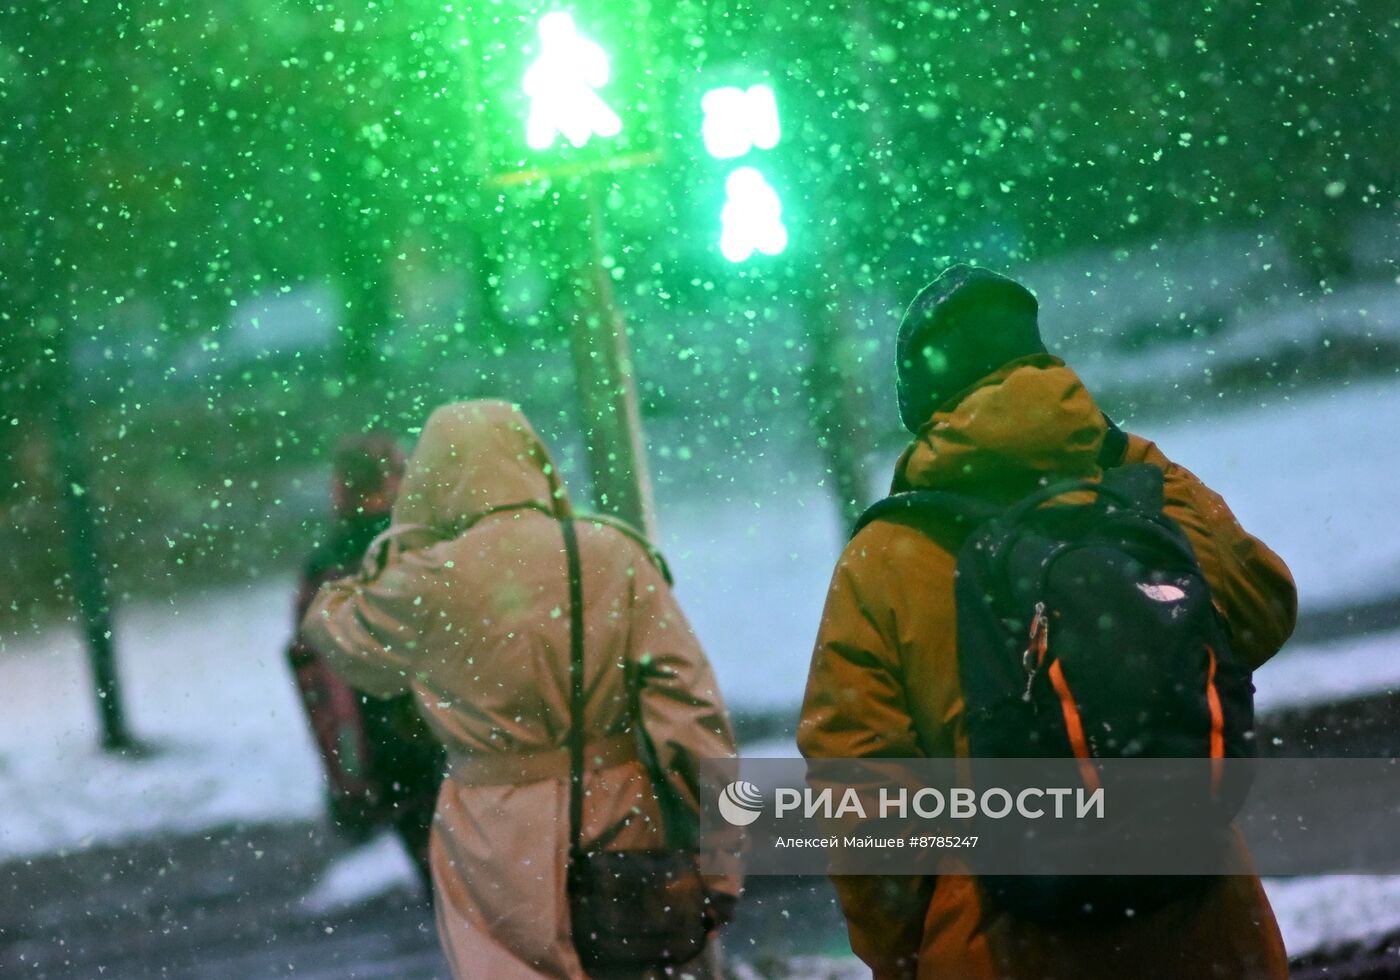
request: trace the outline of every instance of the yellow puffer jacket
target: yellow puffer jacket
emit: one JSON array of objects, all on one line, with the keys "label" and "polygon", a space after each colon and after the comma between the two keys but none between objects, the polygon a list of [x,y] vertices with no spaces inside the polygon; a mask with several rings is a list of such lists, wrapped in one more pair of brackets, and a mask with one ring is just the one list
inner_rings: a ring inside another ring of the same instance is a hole
[{"label": "yellow puffer jacket", "polygon": [[[1287,975],[1286,957],[1273,915],[1242,843],[1234,856],[1238,874],[1137,920],[1105,929],[1056,929],[1013,919],[984,906],[965,865],[951,859],[939,877],[849,877],[836,880],[854,949],[879,978],[914,977],[947,980],[1180,980],[1218,977],[1233,980],[1283,980]],[[906,758],[967,755],[957,657],[953,579],[958,530],[879,521],[864,528],[846,547],[834,573],[812,662],[799,731],[799,747],[810,758]],[[893,489],[938,488],[1009,504],[1048,478],[1096,478],[1107,422],[1076,375],[1051,355],[1039,355],[1007,365],[930,419],[898,462]],[[1293,630],[1296,592],[1287,567],[1271,550],[1243,530],[1220,497],[1142,438],[1130,436],[1124,462],[1152,462],[1165,472],[1166,512],[1186,529],[1241,656],[1256,668],[1276,652]]]}]

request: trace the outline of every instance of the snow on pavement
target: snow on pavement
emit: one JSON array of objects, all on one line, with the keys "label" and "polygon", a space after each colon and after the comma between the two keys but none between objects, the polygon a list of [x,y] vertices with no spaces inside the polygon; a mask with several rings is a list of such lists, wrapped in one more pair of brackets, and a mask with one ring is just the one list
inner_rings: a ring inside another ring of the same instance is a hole
[{"label": "snow on pavement", "polygon": [[309,917],[322,917],[345,911],[385,895],[398,893],[421,898],[424,887],[412,859],[396,834],[385,830],[369,841],[342,854],[323,869],[315,885],[301,900],[301,909]]},{"label": "snow on pavement", "polygon": [[1264,886],[1280,926],[1286,948],[1291,956],[1363,943],[1392,934],[1400,927],[1400,876],[1330,875],[1264,879]]},{"label": "snow on pavement", "polygon": [[4,691],[0,735],[0,856],[45,852],[163,831],[191,831],[239,820],[309,819],[319,813],[323,793],[318,761],[283,654],[289,630],[292,579],[279,578],[166,603],[133,605],[118,612],[116,633],[129,719],[136,734],[157,750],[151,758],[133,762],[98,751],[91,683],[76,629],[66,626],[16,640],[6,638],[0,653],[0,691]]},{"label": "snow on pavement", "polygon": [[676,580],[676,595],[714,665],[726,701],[736,709],[764,709],[793,706],[799,701],[834,562],[842,545],[834,504],[823,487],[785,488],[776,500],[739,501],[717,498],[683,501],[663,513],[662,543]]},{"label": "snow on pavement", "polygon": [[1222,414],[1207,420],[1154,423],[1141,432],[1225,497],[1243,525],[1281,555],[1293,570],[1303,610],[1395,594],[1400,588],[1400,535],[1395,534],[1396,479],[1400,469],[1400,449],[1394,437],[1394,420],[1400,417],[1400,385],[1392,381],[1348,384]]},{"label": "snow on pavement", "polygon": [[1255,673],[1256,709],[1261,712],[1287,707],[1316,705],[1359,695],[1400,691],[1400,631],[1342,639],[1329,643],[1286,649]]}]

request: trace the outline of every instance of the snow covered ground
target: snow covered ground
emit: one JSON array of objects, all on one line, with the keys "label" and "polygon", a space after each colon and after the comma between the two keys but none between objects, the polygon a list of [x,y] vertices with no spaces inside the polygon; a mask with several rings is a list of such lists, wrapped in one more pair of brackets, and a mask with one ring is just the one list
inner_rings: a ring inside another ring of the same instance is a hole
[{"label": "snow covered ground", "polygon": [[1400,690],[1400,630],[1296,648],[1288,647],[1256,673],[1256,709],[1261,712],[1287,706],[1303,706],[1323,704],[1357,694]]},{"label": "snow covered ground", "polygon": [[1091,385],[1171,385],[1246,365],[1313,353],[1325,345],[1392,343],[1400,338],[1400,306],[1396,300],[1394,255],[1400,243],[1400,223],[1390,214],[1359,223],[1353,228],[1353,251],[1371,279],[1324,292],[1306,288],[1285,240],[1266,231],[1237,229],[1207,233],[1188,240],[1146,242],[1114,251],[1091,249],[1037,261],[1014,271],[1039,295],[1042,329],[1052,350],[1065,352]]},{"label": "snow covered ground", "polygon": [[0,660],[0,815],[0,856],[37,853],[163,831],[187,831],[239,820],[301,819],[315,817],[322,803],[319,764],[282,652],[288,635],[292,582],[286,578],[225,590],[168,604],[138,605],[119,611],[116,626],[129,717],[136,732],[157,750],[149,760],[130,761],[97,752],[91,685],[77,631],[66,627],[7,642]]},{"label": "snow covered ground", "polygon": [[[158,752],[146,761],[125,761],[97,753],[89,681],[76,630],[65,627],[0,639],[0,858],[39,853],[167,831],[189,831],[228,822],[315,818],[321,807],[318,764],[282,653],[288,634],[292,582],[284,577],[159,604],[136,604],[118,613],[117,635],[132,725]],[[1163,424],[1145,432],[1225,495],[1247,527],[1275,546],[1295,570],[1306,609],[1388,594],[1400,579],[1400,539],[1393,533],[1393,480],[1400,463],[1388,433],[1400,411],[1400,384],[1368,383],[1300,396],[1282,403],[1225,412],[1207,424]],[[809,465],[784,465],[780,456],[755,453],[748,472],[721,485],[662,493],[662,537],[677,574],[678,593],[710,653],[731,704],[744,709],[790,709],[800,697],[809,649],[840,538],[832,505]],[[1400,685],[1399,633],[1287,651],[1258,675],[1261,707]],[[1294,951],[1340,931],[1339,892],[1370,909],[1396,906],[1394,880],[1348,878],[1272,883]],[[381,849],[376,860],[392,864],[393,854]],[[333,902],[344,883],[326,885]],[[783,745],[752,747],[776,755]],[[1329,670],[1313,669],[1325,657]]]},{"label": "snow covered ground", "polygon": [[1395,484],[1400,472],[1400,451],[1392,434],[1400,405],[1400,386],[1393,382],[1375,381],[1333,387],[1198,422],[1155,425],[1142,434],[1154,438],[1167,454],[1189,468],[1225,497],[1245,527],[1270,544],[1289,564],[1295,574],[1303,610],[1394,594],[1400,582],[1400,536],[1395,535]]},{"label": "snow covered ground", "polygon": [[301,900],[302,911],[310,917],[322,917],[353,909],[384,894],[399,893],[414,897],[420,897],[424,886],[409,854],[397,836],[389,831],[384,831],[369,841],[346,852],[323,870],[316,884]]},{"label": "snow covered ground", "polygon": [[1337,875],[1265,880],[1265,888],[1281,929],[1286,947],[1293,956],[1312,951],[1342,948],[1387,936],[1400,928],[1400,876]]}]

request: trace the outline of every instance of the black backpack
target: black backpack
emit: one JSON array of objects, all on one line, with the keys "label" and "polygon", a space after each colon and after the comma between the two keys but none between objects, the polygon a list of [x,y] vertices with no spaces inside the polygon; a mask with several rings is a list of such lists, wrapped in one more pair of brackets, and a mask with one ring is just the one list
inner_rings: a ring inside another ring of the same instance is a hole
[{"label": "black backpack", "polygon": [[[1137,464],[1106,469],[1102,482],[1071,482],[1047,486],[1004,510],[967,496],[937,491],[911,491],[880,500],[863,515],[856,530],[879,518],[965,528],[955,573],[957,655],[971,757],[1004,759],[1077,758],[1080,777],[1092,790],[1098,773],[1093,761],[1113,758],[1235,759],[1253,756],[1253,689],[1250,672],[1236,657],[1193,548],[1180,526],[1163,512],[1163,474],[1156,466]],[[1002,910],[1045,922],[1122,918],[1161,906],[1200,886],[1202,879],[1189,877],[1023,875],[979,877],[984,893]],[[1244,798],[1233,769],[1228,794],[1217,783],[1200,790],[1214,819],[1225,828]],[[1078,490],[1075,503],[1051,502]]]}]

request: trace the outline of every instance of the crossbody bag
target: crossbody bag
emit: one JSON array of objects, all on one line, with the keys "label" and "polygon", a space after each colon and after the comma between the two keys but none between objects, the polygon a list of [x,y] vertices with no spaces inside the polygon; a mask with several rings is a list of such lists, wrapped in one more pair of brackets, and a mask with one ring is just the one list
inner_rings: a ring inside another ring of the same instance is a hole
[{"label": "crossbody bag", "polygon": [[[564,539],[570,584],[570,704],[569,853],[567,881],[574,944],[585,970],[615,970],[665,966],[690,961],[703,951],[707,937],[706,894],[693,849],[670,844],[674,834],[669,821],[662,820],[669,846],[658,848],[614,850],[586,850],[582,841],[585,761],[585,716],[583,585],[577,534],[572,519],[560,521]],[[665,791],[664,774],[647,765],[659,799]],[[640,715],[633,722],[641,726]]]}]

